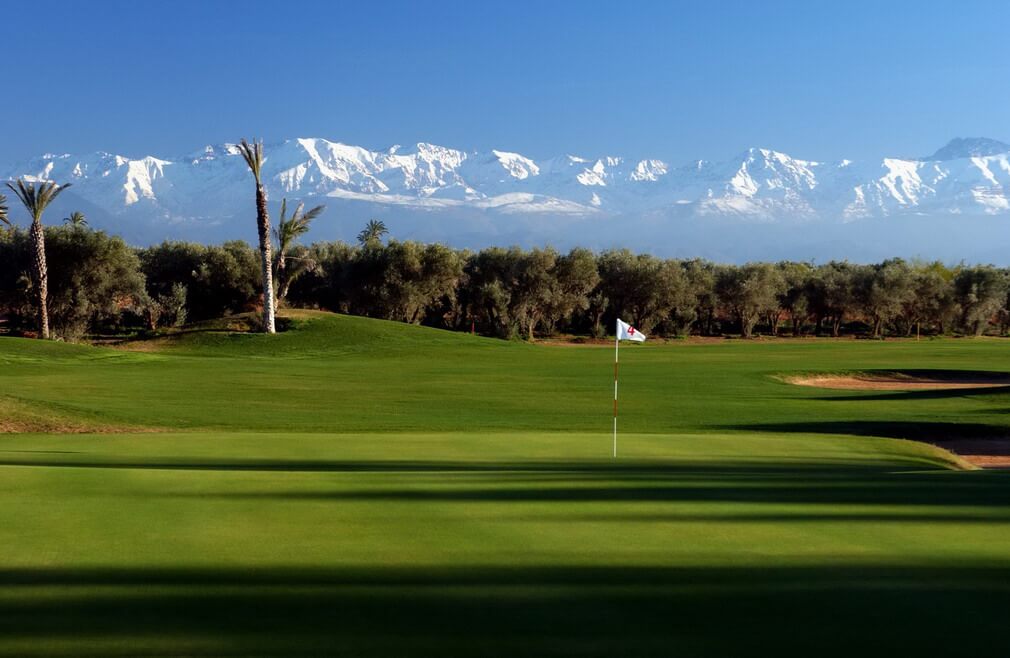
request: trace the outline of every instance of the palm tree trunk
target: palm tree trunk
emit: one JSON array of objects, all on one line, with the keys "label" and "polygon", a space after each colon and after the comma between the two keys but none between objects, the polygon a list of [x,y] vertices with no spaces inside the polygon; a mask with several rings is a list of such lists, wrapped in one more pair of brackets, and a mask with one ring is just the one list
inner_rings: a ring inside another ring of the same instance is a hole
[{"label": "palm tree trunk", "polygon": [[48,277],[43,226],[40,221],[35,221],[31,224],[30,235],[35,251],[33,261],[33,272],[35,283],[38,324],[41,338],[46,339],[50,338],[50,333],[47,304],[48,294]]},{"label": "palm tree trunk", "polygon": [[289,287],[289,283],[286,279],[286,260],[283,252],[283,248],[281,248],[277,258],[276,267],[274,274],[276,279],[275,304],[275,311],[286,296]]},{"label": "palm tree trunk", "polygon": [[275,308],[279,307],[280,303],[285,300],[290,288],[291,282],[292,281],[286,280],[282,277],[277,277],[279,278],[277,291],[276,292]]},{"label": "palm tree trunk", "polygon": [[270,223],[267,206],[267,198],[265,189],[262,184],[258,184],[256,191],[257,219],[259,243],[261,254],[263,287],[264,291],[263,308],[263,332],[271,334],[275,333],[275,305],[274,286],[272,268],[272,247],[270,239]]}]

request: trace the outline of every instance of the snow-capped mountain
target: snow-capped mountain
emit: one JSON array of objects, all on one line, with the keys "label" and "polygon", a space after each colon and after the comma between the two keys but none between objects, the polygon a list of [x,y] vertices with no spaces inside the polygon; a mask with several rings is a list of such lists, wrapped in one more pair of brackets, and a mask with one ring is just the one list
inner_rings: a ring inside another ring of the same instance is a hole
[{"label": "snow-capped mountain", "polygon": [[[284,197],[337,207],[327,221],[335,223],[373,215],[412,218],[412,234],[439,237],[418,227],[441,224],[454,235],[521,236],[523,230],[550,236],[574,226],[600,227],[616,217],[660,225],[663,221],[676,223],[721,221],[768,225],[831,225],[908,216],[1010,215],[1010,145],[983,138],[955,139],[926,159],[887,158],[870,162],[802,160],[771,149],[752,148],[725,162],[697,161],[676,167],[660,159],[632,160],[614,156],[587,158],[567,155],[539,161],[510,151],[472,152],[425,143],[374,150],[316,138],[303,138],[267,145],[263,173],[272,203]],[[99,224],[139,242],[174,237],[200,239],[249,236],[253,181],[234,144],[213,145],[181,157],[133,159],[103,152],[80,156],[47,154],[2,172],[9,179],[21,176],[74,184],[65,197],[99,218]]]}]

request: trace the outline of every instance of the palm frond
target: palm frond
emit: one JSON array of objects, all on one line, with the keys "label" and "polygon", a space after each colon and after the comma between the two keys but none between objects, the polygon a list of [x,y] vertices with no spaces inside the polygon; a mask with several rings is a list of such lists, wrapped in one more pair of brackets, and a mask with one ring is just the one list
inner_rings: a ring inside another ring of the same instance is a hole
[{"label": "palm frond", "polygon": [[310,222],[315,219],[325,211],[325,205],[320,205],[312,208],[303,215],[303,219]]},{"label": "palm frond", "polygon": [[250,144],[244,137],[237,146],[240,153],[249,167],[253,174],[257,184],[261,184],[261,168],[263,160],[263,150],[262,141],[255,140]]},{"label": "palm frond", "polygon": [[0,194],[0,223],[1,223],[7,226],[11,226],[11,224],[8,213],[7,199],[5,195]]},{"label": "palm frond", "polygon": [[388,234],[388,229],[384,223],[380,220],[373,219],[368,222],[363,230],[358,234],[357,238],[360,244],[365,245],[372,245],[381,242],[382,237]]},{"label": "palm frond", "polygon": [[83,213],[79,211],[74,211],[68,217],[64,218],[63,222],[76,228],[80,228],[88,225],[88,221]]},{"label": "palm frond", "polygon": [[290,254],[283,256],[287,266],[287,275],[289,282],[292,282],[306,272],[311,272],[316,270],[319,266],[318,261],[311,257],[310,252],[306,247],[299,247]]},{"label": "palm frond", "polygon": [[298,238],[309,231],[311,222],[325,210],[325,206],[321,205],[315,207],[303,213],[304,203],[298,204],[289,218],[287,214],[287,203],[286,199],[282,199],[280,219],[275,231],[275,236],[282,253],[286,251]]},{"label": "palm frond", "polygon": [[59,195],[62,191],[72,185],[66,184],[61,186],[52,181],[34,182],[28,182],[20,178],[15,181],[16,185],[8,182],[7,187],[12,190],[28,211],[34,221],[40,221],[44,211]]}]

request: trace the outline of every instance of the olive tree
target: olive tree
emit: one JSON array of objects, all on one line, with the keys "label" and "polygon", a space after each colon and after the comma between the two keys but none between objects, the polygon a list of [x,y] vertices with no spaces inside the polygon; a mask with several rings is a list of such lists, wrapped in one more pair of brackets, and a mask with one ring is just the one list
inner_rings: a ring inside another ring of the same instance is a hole
[{"label": "olive tree", "polygon": [[754,328],[763,315],[767,316],[779,309],[779,296],[785,288],[785,281],[781,273],[774,265],[767,263],[749,263],[743,266],[727,268],[720,272],[716,283],[719,296],[722,303],[733,315],[739,324],[742,337],[748,338],[752,337]]},{"label": "olive tree", "polygon": [[1004,273],[991,266],[962,267],[956,274],[953,282],[955,298],[961,308],[961,324],[964,331],[971,335],[982,335],[1005,302],[1007,293],[1007,279]]}]

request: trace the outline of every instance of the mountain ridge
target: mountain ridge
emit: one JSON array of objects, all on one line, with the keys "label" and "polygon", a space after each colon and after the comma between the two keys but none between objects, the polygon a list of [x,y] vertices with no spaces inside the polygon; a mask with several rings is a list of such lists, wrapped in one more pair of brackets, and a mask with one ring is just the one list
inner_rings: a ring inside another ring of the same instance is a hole
[{"label": "mountain ridge", "polygon": [[974,157],[982,157],[1010,152],[1010,145],[1000,141],[984,137],[974,137],[970,138],[955,138],[931,155],[920,159],[927,160],[937,160],[942,161],[954,159]]},{"label": "mountain ridge", "polygon": [[[265,145],[264,180],[273,204],[286,197],[339,206],[344,218],[410,214],[419,227],[425,222],[474,236],[554,235],[571,223],[615,230],[622,220],[657,228],[718,220],[733,224],[832,225],[917,216],[946,217],[1010,215],[1010,145],[986,138],[955,138],[927,159],[889,158],[873,161],[800,159],[775,149],[752,147],[723,162],[697,160],[678,166],[661,159],[629,159],[613,155],[590,158],[568,155],[537,160],[509,150],[469,151],[423,142],[377,150],[311,136]],[[100,216],[98,224],[142,242],[189,235],[212,239],[248,236],[251,177],[234,144],[226,143],[208,145],[173,158],[131,158],[104,151],[81,155],[48,153],[8,168],[2,177],[74,183],[67,195]]]}]

